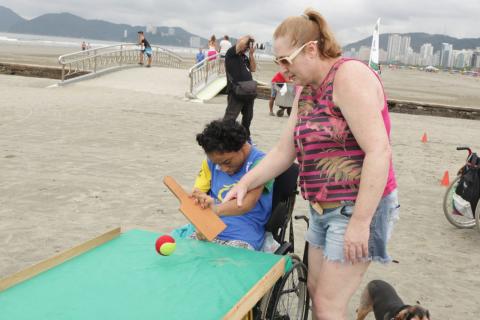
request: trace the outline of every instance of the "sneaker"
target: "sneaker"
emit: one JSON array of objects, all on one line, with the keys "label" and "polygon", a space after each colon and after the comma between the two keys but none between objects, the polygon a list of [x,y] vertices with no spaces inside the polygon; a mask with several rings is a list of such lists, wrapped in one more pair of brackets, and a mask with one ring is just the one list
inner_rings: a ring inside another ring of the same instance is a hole
[{"label": "sneaker", "polygon": [[275,113],[272,111],[270,111],[269,115],[271,116],[275,116]]},{"label": "sneaker", "polygon": [[146,65],[147,68],[150,68],[152,66],[150,65]]},{"label": "sneaker", "polygon": [[140,65],[144,65],[145,64],[141,62],[137,63]]}]

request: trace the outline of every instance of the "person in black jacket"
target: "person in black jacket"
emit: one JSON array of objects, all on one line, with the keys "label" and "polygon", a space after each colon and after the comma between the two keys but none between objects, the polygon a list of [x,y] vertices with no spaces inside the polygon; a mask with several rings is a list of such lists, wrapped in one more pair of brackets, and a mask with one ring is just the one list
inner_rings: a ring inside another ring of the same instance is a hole
[{"label": "person in black jacket", "polygon": [[247,131],[248,140],[250,141],[250,126],[253,116],[254,97],[250,98],[239,97],[234,93],[233,84],[242,81],[252,80],[252,72],[255,72],[256,68],[256,63],[254,57],[254,39],[250,36],[243,36],[237,41],[236,45],[231,47],[225,54],[225,67],[227,74],[227,80],[228,103],[224,117],[225,120],[236,119],[241,112],[242,116],[242,120],[241,123]]}]

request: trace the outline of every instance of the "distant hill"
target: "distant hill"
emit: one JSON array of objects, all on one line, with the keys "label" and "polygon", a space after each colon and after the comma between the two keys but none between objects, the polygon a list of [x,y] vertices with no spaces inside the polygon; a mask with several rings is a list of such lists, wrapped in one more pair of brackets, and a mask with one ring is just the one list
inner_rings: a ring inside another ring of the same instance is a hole
[{"label": "distant hill", "polygon": [[21,17],[11,10],[5,7],[1,6],[0,7],[0,31],[3,32],[8,32],[9,29],[14,25],[21,22],[26,21],[25,19]]},{"label": "distant hill", "polygon": [[[22,18],[9,9],[0,6],[0,25],[5,25],[5,29],[0,29],[0,31],[15,33],[46,35],[66,37],[85,38],[112,41],[124,41],[124,30],[127,30],[127,36],[126,40],[129,42],[136,42],[137,38],[137,31],[141,30],[146,32],[146,26],[132,26],[125,24],[117,24],[101,20],[88,20],[69,13],[59,13],[45,14],[30,20],[27,20]],[[179,27],[170,28],[165,26],[157,27],[157,34],[146,33],[147,40],[153,44],[180,46],[190,47],[190,38],[197,35],[192,34]],[[200,37],[202,46],[206,46],[207,39]],[[10,17],[8,23],[4,23],[4,18]]]},{"label": "distant hill", "polygon": [[[434,51],[441,50],[441,43],[449,43],[453,45],[453,49],[457,50],[464,49],[475,49],[476,47],[480,47],[480,38],[464,38],[460,39],[444,35],[421,33],[394,33],[403,36],[411,36],[411,41],[410,46],[415,52],[419,52],[421,46],[425,43],[430,43],[434,46]],[[347,51],[354,47],[357,51],[362,46],[371,47],[372,36],[364,39],[347,45],[343,49]],[[380,48],[386,51],[388,44],[388,38],[392,33],[388,33],[384,34],[380,34],[379,44]]]}]

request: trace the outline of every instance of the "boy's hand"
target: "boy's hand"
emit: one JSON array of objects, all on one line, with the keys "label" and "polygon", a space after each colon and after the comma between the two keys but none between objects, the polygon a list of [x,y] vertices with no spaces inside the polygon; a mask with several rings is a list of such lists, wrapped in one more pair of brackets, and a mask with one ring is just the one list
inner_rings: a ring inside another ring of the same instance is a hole
[{"label": "boy's hand", "polygon": [[192,198],[194,198],[196,204],[199,204],[203,209],[212,207],[211,208],[213,209],[215,202],[213,198],[209,196],[205,193],[197,189],[194,189],[191,195]]},{"label": "boy's hand", "polygon": [[196,236],[198,240],[204,241],[208,241],[208,240],[201,232],[197,231]]}]

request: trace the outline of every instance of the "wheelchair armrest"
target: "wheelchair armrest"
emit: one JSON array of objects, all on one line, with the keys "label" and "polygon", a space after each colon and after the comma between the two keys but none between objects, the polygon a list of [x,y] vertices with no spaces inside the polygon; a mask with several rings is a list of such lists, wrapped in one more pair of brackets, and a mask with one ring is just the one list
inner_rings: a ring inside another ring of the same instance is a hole
[{"label": "wheelchair armrest", "polygon": [[284,242],[274,253],[274,254],[281,255],[285,255],[292,250],[292,244],[288,242]]},{"label": "wheelchair armrest", "polygon": [[302,219],[303,220],[306,222],[307,226],[309,225],[309,218],[307,216],[303,215],[295,215],[294,218],[296,220]]}]

